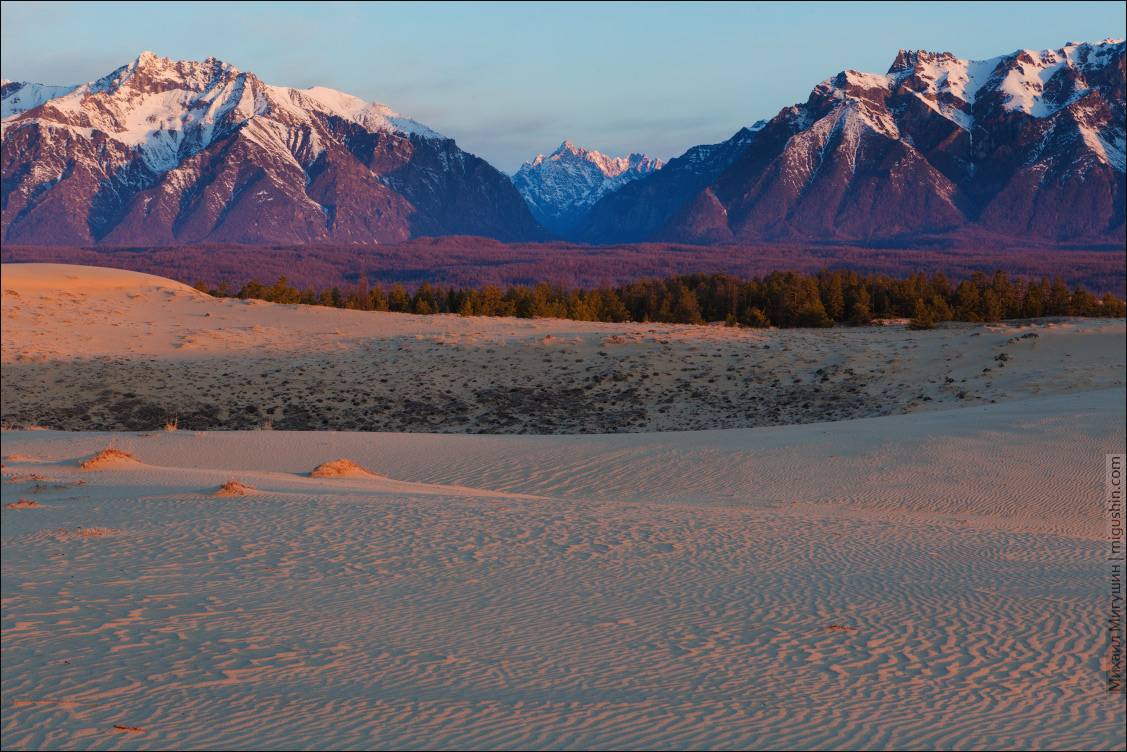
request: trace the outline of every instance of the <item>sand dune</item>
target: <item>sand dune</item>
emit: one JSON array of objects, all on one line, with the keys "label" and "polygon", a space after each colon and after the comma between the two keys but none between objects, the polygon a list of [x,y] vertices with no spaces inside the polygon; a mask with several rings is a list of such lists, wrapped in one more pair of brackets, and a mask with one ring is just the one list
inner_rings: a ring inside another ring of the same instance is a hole
[{"label": "sand dune", "polygon": [[1124,385],[1124,321],[1067,320],[996,326],[952,324],[931,332],[908,333],[903,325],[825,330],[735,330],[730,328],[391,314],[215,299],[159,278],[115,270],[98,272],[124,286],[134,274],[134,287],[85,287],[83,266],[3,265],[3,424],[84,430],[156,430],[175,417],[182,429],[242,428],[371,430],[473,433],[605,433],[785,425],[933,410]]},{"label": "sand dune", "polygon": [[[243,747],[650,747],[739,748],[769,746],[941,748],[1039,746],[1122,747],[1123,705],[1100,691],[1099,570],[1099,475],[1069,457],[1042,460],[1035,473],[1024,460],[1037,442],[1026,422],[1048,410],[1077,417],[1123,405],[1122,390],[977,408],[992,427],[978,433],[936,413],[872,419],[859,436],[926,434],[935,460],[958,462],[970,439],[998,447],[981,464],[1018,452],[1020,460],[993,468],[996,486],[1012,487],[1005,505],[995,487],[952,498],[949,480],[908,459],[914,448],[879,448],[892,472],[876,465],[860,483],[819,452],[858,450],[858,427],[846,422],[781,429],[607,437],[486,437],[268,433],[163,434],[128,439],[145,463],[68,491],[40,493],[44,508],[4,514],[5,660],[5,746]],[[73,459],[106,437],[38,431],[4,433],[5,450],[41,458],[4,469],[6,479],[34,468],[67,480],[78,475]],[[311,443],[322,453],[378,459],[394,478],[316,480],[300,473]],[[232,468],[258,493],[225,500],[197,491],[230,477]],[[1066,505],[1035,493],[1047,473],[1082,493]],[[1121,411],[1088,450],[1123,442]],[[515,482],[514,460],[538,470],[524,483]],[[101,537],[53,534],[78,528],[117,531]],[[601,457],[608,493],[599,495],[593,458]],[[117,736],[114,723],[145,728],[137,738]],[[687,490],[686,469],[698,464],[700,488]],[[24,483],[5,483],[4,496],[28,493]],[[483,487],[418,483],[421,476]],[[959,507],[928,512],[927,498]],[[1028,437],[1002,448],[997,434]],[[631,442],[607,457],[610,440]]]},{"label": "sand dune", "polygon": [[[668,404],[634,394],[644,420],[612,424],[635,432],[576,436],[585,402],[540,436],[186,429],[162,431],[163,415],[131,432],[6,430],[2,434],[3,646],[3,748],[549,748],[558,749],[1125,748],[1123,698],[1102,691],[1108,583],[1104,566],[1103,460],[1124,447],[1123,322],[1047,322],[1021,327],[959,327],[911,336],[901,328],[823,332],[764,332],[382,315],[217,301],[162,283],[132,282],[65,303],[57,289],[73,268],[20,271],[47,282],[20,284],[4,267],[4,420],[93,393],[87,413],[112,417],[115,401],[88,390],[89,368],[120,366],[138,400],[171,400],[197,376],[263,397],[285,379],[266,368],[329,358],[334,378],[292,380],[274,426],[311,390],[326,401],[370,382],[354,370],[395,352],[395,400],[407,412],[452,363],[487,365],[487,377],[534,385],[545,356],[571,364],[540,379],[629,371],[638,363],[670,376]],[[870,409],[779,406],[774,414],[745,406],[789,399],[782,385],[796,376],[834,406],[851,393],[822,379],[833,364],[851,369]],[[745,420],[746,428],[642,433],[695,414],[701,423]],[[481,405],[468,424],[440,416],[410,427],[464,431],[488,426]],[[109,446],[136,458],[103,471],[79,467]],[[516,405],[508,431],[547,428]],[[174,324],[207,316],[188,348]],[[607,400],[631,383],[607,377],[593,387]],[[947,399],[948,377],[973,394]],[[217,496],[230,481],[249,491]]]}]

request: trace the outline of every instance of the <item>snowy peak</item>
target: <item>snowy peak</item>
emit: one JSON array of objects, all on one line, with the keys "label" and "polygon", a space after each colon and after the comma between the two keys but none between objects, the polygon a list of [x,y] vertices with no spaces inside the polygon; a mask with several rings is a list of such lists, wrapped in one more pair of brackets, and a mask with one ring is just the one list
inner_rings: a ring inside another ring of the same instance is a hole
[{"label": "snowy peak", "polygon": [[988,60],[967,61],[948,53],[901,49],[885,75],[846,70],[816,86],[805,103],[786,108],[761,129],[743,155],[649,239],[680,242],[743,243],[782,238],[862,241],[962,232],[1073,241],[1123,239],[1125,178],[1125,42],[1111,39],[1097,43],[1069,44],[1055,50],[1020,50]]},{"label": "snowy peak", "polygon": [[[213,57],[202,62],[170,60],[145,51],[132,62],[96,81],[78,87],[47,87],[27,83],[9,95],[8,86],[4,87],[4,133],[36,122],[70,130],[84,138],[100,131],[134,151],[154,173],[162,173],[235,131],[245,128],[249,138],[281,147],[308,139],[314,156],[320,152],[333,118],[359,125],[365,130],[442,140],[443,136],[382,104],[372,103],[321,86],[306,90],[266,85],[257,77]],[[299,137],[296,131],[309,132],[309,138]]]},{"label": "snowy peak", "polygon": [[472,234],[516,240],[548,237],[505,175],[461,150],[449,139],[384,105],[323,87],[304,89],[270,85],[222,60],[176,61],[146,52],[100,79],[80,86],[56,87],[10,82],[3,83],[4,240],[37,243],[178,243],[208,239],[241,242],[385,242],[419,235]]},{"label": "snowy peak", "polygon": [[578,147],[568,140],[549,156],[539,155],[531,162],[526,162],[512,178],[513,183],[524,197],[534,217],[549,229],[560,234],[566,234],[599,199],[629,183],[661,169],[662,161],[637,152],[625,157],[609,157],[597,151]]},{"label": "snowy peak", "polygon": [[768,121],[760,121],[749,127],[742,128],[730,138],[720,143],[693,146],[664,165],[661,169],[629,183],[600,199],[570,232],[570,239],[587,243],[616,243],[644,241],[668,221],[689,201],[708,186],[746,152],[767,125]]},{"label": "snowy peak", "polygon": [[7,118],[37,107],[52,99],[67,95],[79,87],[75,86],[51,86],[29,82],[17,82],[4,79],[0,87],[2,95],[2,117]]},{"label": "snowy peak", "polygon": [[[950,53],[901,50],[884,78],[889,92],[900,87],[915,92],[936,109],[965,128],[973,119],[991,112],[1020,112],[1039,118],[1047,117],[1081,98],[1089,91],[1098,91],[1107,99],[1115,101],[1117,89],[1122,92],[1124,41],[1119,39],[1107,39],[1098,43],[1070,43],[1057,50],[1021,50],[995,58],[979,61],[961,60]],[[1118,77],[1106,75],[1118,67]],[[878,83],[879,77],[871,76],[871,83]]]},{"label": "snowy peak", "polygon": [[[644,154],[632,153],[627,157],[609,157],[594,150],[588,150],[575,145],[568,139],[546,159],[550,161],[568,162],[576,164],[586,162],[595,166],[605,177],[613,179],[629,171],[638,172],[640,176],[661,168],[663,164],[660,159],[651,158]],[[545,160],[544,155],[540,155],[531,163],[525,163],[534,166],[540,166]]]}]

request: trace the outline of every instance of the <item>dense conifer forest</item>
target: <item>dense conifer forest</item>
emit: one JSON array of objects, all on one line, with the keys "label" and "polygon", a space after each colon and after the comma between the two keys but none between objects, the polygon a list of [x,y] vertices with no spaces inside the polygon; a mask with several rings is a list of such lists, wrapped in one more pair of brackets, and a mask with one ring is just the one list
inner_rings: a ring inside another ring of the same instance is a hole
[{"label": "dense conifer forest", "polygon": [[195,287],[214,296],[259,299],[277,303],[315,305],[361,310],[403,312],[419,314],[453,313],[469,316],[547,317],[589,321],[700,324],[722,321],[733,327],[827,327],[844,322],[862,324],[882,319],[909,318],[911,327],[924,330],[944,321],[985,322],[1053,316],[1124,317],[1127,309],[1123,300],[1109,292],[1100,299],[1079,284],[1072,290],[1060,280],[1012,278],[1001,268],[990,275],[978,272],[957,283],[940,274],[913,273],[902,279],[842,270],[805,274],[789,271],[743,280],[725,273],[682,275],[586,290],[550,284],[446,288],[425,283],[411,292],[397,282],[387,290],[361,276],[356,285],[303,290],[289,284],[285,275],[269,286],[253,279],[237,291],[225,283],[214,289],[201,280]]}]

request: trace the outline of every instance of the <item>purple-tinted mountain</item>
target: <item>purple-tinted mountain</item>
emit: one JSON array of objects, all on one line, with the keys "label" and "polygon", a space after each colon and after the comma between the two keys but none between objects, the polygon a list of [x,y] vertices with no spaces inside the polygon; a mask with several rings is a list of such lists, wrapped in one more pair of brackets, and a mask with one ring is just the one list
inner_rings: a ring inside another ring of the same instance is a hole
[{"label": "purple-tinted mountain", "polygon": [[547,228],[565,236],[578,220],[582,218],[599,199],[629,183],[661,169],[662,161],[639,153],[632,153],[628,157],[612,158],[595,151],[575,146],[567,140],[550,156],[538,155],[532,162],[526,162],[511,179],[527,202],[534,217]]},{"label": "purple-tinted mountain", "polygon": [[384,106],[320,87],[304,90],[272,86],[221,61],[173,62],[147,53],[93,84],[73,88],[3,82],[2,237],[5,243],[69,245],[140,245],[216,241],[246,243],[387,243],[425,235],[468,234],[513,241],[549,239],[507,177],[432,130]]},{"label": "purple-tinted mountain", "polygon": [[672,159],[661,169],[629,183],[597,201],[567,234],[570,239],[584,243],[607,244],[644,241],[662,227],[680,209],[698,193],[709,185],[741,156],[764,123],[758,123],[750,128],[743,128],[731,138],[719,144],[694,146],[679,157]]},{"label": "purple-tinted mountain", "polygon": [[[1076,242],[1123,243],[1125,230],[1125,43],[1110,40],[1096,44],[1070,44],[1061,49],[1036,52],[1025,50],[987,61],[963,61],[947,53],[901,51],[886,76],[846,71],[819,84],[806,102],[783,110],[762,128],[742,155],[649,238],[655,240],[694,243],[747,243],[778,240],[818,240],[839,242],[910,241],[926,236],[947,235]],[[671,175],[672,161],[660,176]]]}]

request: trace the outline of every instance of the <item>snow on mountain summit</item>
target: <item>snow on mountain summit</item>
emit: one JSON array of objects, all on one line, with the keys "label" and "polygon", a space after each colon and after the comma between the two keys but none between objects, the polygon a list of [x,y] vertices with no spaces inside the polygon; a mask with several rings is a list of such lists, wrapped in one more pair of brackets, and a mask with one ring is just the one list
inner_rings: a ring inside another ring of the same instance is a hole
[{"label": "snow on mountain summit", "polygon": [[567,139],[557,150],[546,158],[542,153],[530,162],[526,162],[512,178],[513,183],[529,205],[534,217],[546,227],[560,234],[566,234],[600,198],[639,178],[662,168],[663,161],[634,152],[627,157],[609,157],[597,151],[580,148]]},{"label": "snow on mountain summit", "polygon": [[381,131],[441,139],[439,134],[380,103],[368,103],[356,97],[322,87],[305,90],[267,85],[257,78],[213,57],[200,62],[173,61],[146,50],[130,63],[96,81],[81,86],[51,87],[27,83],[9,95],[8,86],[4,89],[3,132],[35,119],[87,136],[97,130],[134,149],[156,174],[174,168],[180,161],[257,118],[273,121],[265,131],[289,131],[296,127],[314,127],[313,112],[359,124],[370,132]]},{"label": "snow on mountain summit", "polygon": [[3,239],[38,244],[169,243],[217,240],[240,242],[389,242],[423,234],[477,234],[516,240],[546,238],[507,177],[431,129],[383,105],[323,87],[303,89],[272,85],[221,60],[175,61],[147,52],[98,80],[79,86],[55,87],[9,82],[3,84],[4,213]]},{"label": "snow on mountain summit", "polygon": [[767,123],[745,153],[647,240],[670,242],[747,243],[768,240],[819,238],[853,242],[967,233],[1050,241],[1123,242],[1125,177],[1125,45],[1121,39],[1037,51],[1021,50],[983,61],[962,60],[950,53],[901,50],[884,76],[846,70],[818,84],[805,102],[784,109]]}]

